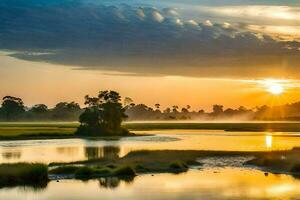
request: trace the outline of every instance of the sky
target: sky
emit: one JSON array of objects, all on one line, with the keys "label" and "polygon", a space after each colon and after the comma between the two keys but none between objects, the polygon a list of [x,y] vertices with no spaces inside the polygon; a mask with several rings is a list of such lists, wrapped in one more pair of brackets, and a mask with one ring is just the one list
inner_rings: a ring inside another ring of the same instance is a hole
[{"label": "sky", "polygon": [[[123,97],[129,96],[137,103],[144,103],[152,106],[159,102],[163,107],[175,105],[184,106],[188,104],[195,109],[210,109],[212,104],[222,104],[226,107],[239,107],[241,104],[250,108],[261,105],[275,105],[294,102],[300,100],[300,2],[295,0],[280,1],[258,0],[184,0],[162,0],[158,1],[138,0],[0,0],[0,96],[11,95],[21,97],[27,106],[46,102],[50,107],[61,101],[76,101],[83,105],[83,97],[87,94],[96,95],[99,90],[115,90],[120,92]],[[280,95],[270,92],[270,87],[279,85],[283,90]]]}]

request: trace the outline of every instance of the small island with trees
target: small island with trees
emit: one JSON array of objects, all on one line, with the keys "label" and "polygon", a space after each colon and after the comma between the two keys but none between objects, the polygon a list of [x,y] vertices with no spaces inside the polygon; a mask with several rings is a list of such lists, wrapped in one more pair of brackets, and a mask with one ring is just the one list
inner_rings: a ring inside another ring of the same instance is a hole
[{"label": "small island with trees", "polygon": [[85,98],[85,105],[87,105],[84,111],[79,118],[80,125],[74,135],[87,136],[125,136],[134,135],[131,133],[126,129],[120,126],[122,122],[126,117],[125,110],[122,105],[121,101],[121,97],[118,92],[113,91],[109,91],[100,91],[98,97],[91,97],[87,95]]}]

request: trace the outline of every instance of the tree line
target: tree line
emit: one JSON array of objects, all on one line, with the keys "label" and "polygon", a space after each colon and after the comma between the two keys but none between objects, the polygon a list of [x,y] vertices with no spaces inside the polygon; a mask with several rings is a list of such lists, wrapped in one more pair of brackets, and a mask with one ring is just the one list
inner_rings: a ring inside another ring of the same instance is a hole
[{"label": "tree line", "polygon": [[23,101],[21,98],[10,96],[5,96],[2,100],[0,111],[0,120],[3,121],[78,121],[79,116],[83,111],[79,104],[74,102],[60,102],[56,104],[54,108],[48,108],[48,106],[44,104],[37,104],[31,107],[25,106]]},{"label": "tree line", "polygon": [[[300,120],[300,102],[271,107],[265,105],[249,109],[242,106],[235,108],[226,108],[222,105],[217,104],[212,106],[212,111],[207,113],[204,109],[196,110],[189,105],[179,108],[179,106],[175,105],[162,109],[160,104],[158,102],[152,106],[148,106],[144,104],[136,104],[130,97],[125,97],[122,104],[121,101],[121,96],[113,91],[107,92],[100,97],[85,97],[85,105],[82,109],[79,104],[75,102],[58,102],[53,108],[49,108],[46,104],[37,104],[30,107],[26,107],[22,99],[18,97],[8,96],[3,97],[0,109],[0,121],[79,121],[81,114],[82,114],[92,110],[98,103],[106,101],[108,97],[104,95],[113,95],[109,98],[116,98],[113,103],[119,102],[115,106],[122,110],[126,116],[126,120],[224,120],[228,119],[247,120]],[[119,113],[110,113],[112,118]]]}]

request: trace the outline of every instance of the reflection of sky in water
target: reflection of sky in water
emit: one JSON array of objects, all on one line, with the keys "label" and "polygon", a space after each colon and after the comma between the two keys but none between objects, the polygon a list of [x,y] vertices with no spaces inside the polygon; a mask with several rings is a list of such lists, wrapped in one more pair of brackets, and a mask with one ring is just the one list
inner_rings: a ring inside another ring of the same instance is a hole
[{"label": "reflection of sky in water", "polygon": [[115,178],[105,179],[97,179],[84,182],[80,181],[72,180],[51,181],[45,189],[37,190],[21,187],[0,190],[0,199],[10,200],[37,199],[45,200],[60,199],[68,200],[73,199],[82,199],[93,200],[104,199],[108,200],[112,199],[135,200],[140,199],[163,200],[170,199],[174,200],[217,199],[296,199],[300,196],[299,186],[300,188],[300,181],[288,175],[278,175],[270,174],[266,177],[263,172],[249,169],[231,168],[220,168],[216,169],[190,170],[189,172],[177,175],[171,174],[144,175],[136,177],[134,180],[119,180]]},{"label": "reflection of sky in water", "polygon": [[277,134],[257,132],[240,133],[240,132],[205,131],[183,130],[178,131],[174,130],[170,131],[150,131],[146,133],[155,133],[155,136],[123,138],[119,140],[107,141],[109,140],[88,140],[76,139],[54,140],[39,140],[17,141],[0,141],[0,162],[20,162],[24,161],[29,162],[65,162],[90,159],[105,157],[110,157],[123,156],[131,151],[138,150],[209,150],[256,151],[285,150],[300,146],[300,137],[290,137],[297,133],[285,133],[289,135],[285,138],[284,134]]}]

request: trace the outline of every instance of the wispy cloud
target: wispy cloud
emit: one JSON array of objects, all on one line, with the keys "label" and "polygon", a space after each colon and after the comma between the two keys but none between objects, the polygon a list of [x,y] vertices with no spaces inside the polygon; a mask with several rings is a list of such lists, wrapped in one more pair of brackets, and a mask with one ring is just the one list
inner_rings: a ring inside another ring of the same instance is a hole
[{"label": "wispy cloud", "polygon": [[250,5],[246,6],[232,6],[210,7],[200,7],[198,8],[200,11],[209,12],[215,15],[223,16],[227,16],[231,18],[237,18],[240,20],[248,20],[256,22],[273,23],[271,24],[277,23],[276,24],[280,23],[300,24],[300,7],[281,6],[259,5]]}]

